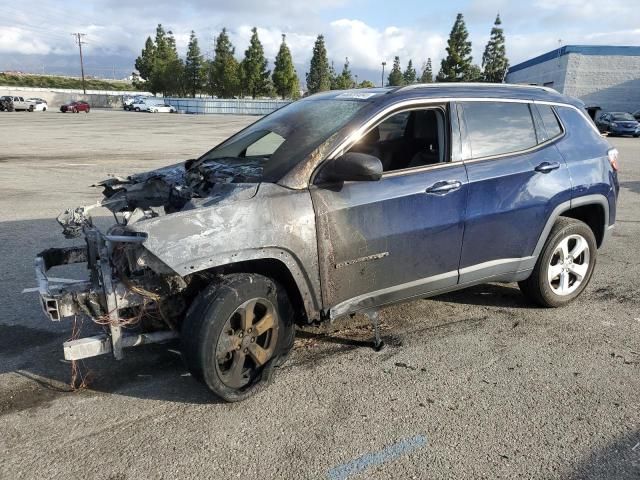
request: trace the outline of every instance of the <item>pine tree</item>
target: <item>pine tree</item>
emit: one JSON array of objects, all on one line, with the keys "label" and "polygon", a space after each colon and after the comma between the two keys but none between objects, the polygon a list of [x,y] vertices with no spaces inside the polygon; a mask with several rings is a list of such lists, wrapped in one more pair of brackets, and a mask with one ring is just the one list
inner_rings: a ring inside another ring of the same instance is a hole
[{"label": "pine tree", "polygon": [[395,56],[393,66],[391,71],[388,76],[387,86],[400,86],[404,85],[404,79],[400,64],[400,60],[398,56]]},{"label": "pine tree", "polygon": [[175,38],[172,32],[168,30],[167,35],[167,45],[166,56],[164,60],[164,68],[162,73],[164,89],[163,91],[165,96],[171,96],[176,95],[181,96],[185,96],[185,65],[183,61],[179,56],[177,50]]},{"label": "pine tree", "polygon": [[269,80],[271,73],[267,68],[268,62],[264,55],[264,49],[259,39],[256,27],[253,27],[249,46],[245,52],[245,57],[241,64],[243,76],[243,88],[246,88],[248,93],[255,99],[257,96],[268,95],[270,89]]},{"label": "pine tree", "polygon": [[312,94],[323,91],[329,90],[331,85],[331,79],[328,58],[323,35],[319,35],[316,40],[313,50],[313,54],[311,59],[309,71],[306,76],[306,82],[309,93]]},{"label": "pine tree", "polygon": [[482,66],[484,70],[483,78],[486,82],[499,83],[503,83],[509,64],[506,54],[505,41],[503,29],[499,26],[502,24],[499,13],[495,20],[494,25],[491,31],[490,38],[486,46],[482,59]]},{"label": "pine tree", "polygon": [[235,49],[229,39],[226,28],[223,28],[220,34],[215,40],[215,55],[213,60],[209,62],[207,80],[207,89],[210,95],[215,95],[222,98],[231,98],[238,95],[240,85],[239,78],[240,67],[238,61],[234,58]]},{"label": "pine tree", "polygon": [[283,100],[288,97],[294,99],[299,97],[299,80],[293,62],[291,53],[286,41],[286,35],[283,33],[281,45],[275,60],[274,68],[272,78],[273,84],[276,92]]},{"label": "pine tree", "polygon": [[149,90],[154,94],[159,92],[166,96],[183,93],[184,66],[178,55],[176,47],[175,40],[171,31],[166,32],[160,23],[157,27],[156,32],[154,52],[147,84]]},{"label": "pine tree", "polygon": [[195,98],[196,93],[200,91],[202,87],[203,77],[203,57],[201,54],[197,38],[194,31],[191,31],[191,34],[185,61],[185,88],[188,94]]},{"label": "pine tree", "polygon": [[426,63],[423,65],[423,69],[422,74],[420,79],[420,83],[433,83],[433,79],[432,64],[431,58],[428,58]]},{"label": "pine tree", "polygon": [[346,56],[344,65],[341,74],[336,77],[336,89],[341,89],[341,90],[354,88],[354,81],[349,65],[349,60]]},{"label": "pine tree", "polygon": [[330,86],[330,90],[336,90],[340,88],[339,85],[339,77],[334,67],[334,63],[332,60],[329,69]]},{"label": "pine tree", "polygon": [[408,63],[407,67],[404,73],[403,74],[404,83],[408,85],[416,82],[416,76],[417,74],[415,69],[413,66],[411,58]]},{"label": "pine tree", "polygon": [[438,73],[437,80],[443,82],[452,82],[469,81],[469,77],[474,73],[471,69],[472,68],[471,43],[468,39],[468,32],[464,20],[463,15],[459,13],[451,31],[447,48],[447,56],[442,60],[440,72]]},{"label": "pine tree", "polygon": [[155,45],[151,37],[147,37],[146,43],[144,48],[142,49],[141,54],[135,61],[135,67],[139,74],[140,78],[147,80],[149,79],[151,74],[155,52]]}]

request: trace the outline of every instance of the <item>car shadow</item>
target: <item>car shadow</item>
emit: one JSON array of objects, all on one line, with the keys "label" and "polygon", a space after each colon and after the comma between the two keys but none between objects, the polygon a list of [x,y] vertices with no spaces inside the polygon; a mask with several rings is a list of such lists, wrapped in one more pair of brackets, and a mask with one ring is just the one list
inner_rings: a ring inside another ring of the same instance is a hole
[{"label": "car shadow", "polygon": [[460,291],[452,292],[434,297],[433,300],[451,303],[484,306],[488,306],[508,308],[536,308],[535,305],[528,301],[520,291],[518,287],[512,284],[497,284],[482,284],[470,287]]},{"label": "car shadow", "polygon": [[617,480],[636,479],[640,478],[640,429],[634,428],[610,443],[606,447],[594,450],[588,457],[581,462],[567,478],[569,480]]}]

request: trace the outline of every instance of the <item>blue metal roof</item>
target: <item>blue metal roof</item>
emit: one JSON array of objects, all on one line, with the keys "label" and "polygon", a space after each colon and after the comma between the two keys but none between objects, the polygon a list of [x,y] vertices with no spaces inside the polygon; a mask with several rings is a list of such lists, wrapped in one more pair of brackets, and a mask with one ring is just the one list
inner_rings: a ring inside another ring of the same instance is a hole
[{"label": "blue metal roof", "polygon": [[584,55],[613,56],[640,56],[640,46],[617,46],[595,45],[567,45],[560,48],[556,49],[513,66],[509,68],[508,73],[512,73],[550,60],[556,59],[562,56],[572,53]]}]

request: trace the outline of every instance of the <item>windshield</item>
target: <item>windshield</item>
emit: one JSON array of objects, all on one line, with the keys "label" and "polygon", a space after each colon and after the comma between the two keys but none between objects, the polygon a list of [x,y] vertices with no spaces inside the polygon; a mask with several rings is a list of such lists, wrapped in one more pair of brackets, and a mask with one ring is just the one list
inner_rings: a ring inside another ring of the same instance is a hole
[{"label": "windshield", "polygon": [[627,113],[614,113],[612,114],[612,118],[613,120],[622,121],[635,121],[635,119],[631,114]]},{"label": "windshield", "polygon": [[233,162],[243,159],[261,168],[261,180],[272,182],[277,181],[293,167],[333,134],[345,126],[363,107],[367,106],[370,102],[359,100],[318,99],[298,101],[290,104],[261,119],[227,140],[207,153],[197,161],[198,164],[217,159],[222,163]]}]

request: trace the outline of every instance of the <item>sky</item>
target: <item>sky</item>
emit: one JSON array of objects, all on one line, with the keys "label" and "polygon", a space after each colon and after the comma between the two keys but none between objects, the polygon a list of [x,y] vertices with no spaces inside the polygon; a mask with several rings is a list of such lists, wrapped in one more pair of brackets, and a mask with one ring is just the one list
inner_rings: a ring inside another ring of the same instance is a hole
[{"label": "sky", "polygon": [[501,16],[506,39],[507,54],[512,65],[567,44],[640,45],[640,11],[636,0],[529,0],[525,1],[503,0],[385,0],[379,1],[351,0],[287,1],[277,0],[39,0],[0,0],[0,70],[16,70],[35,73],[79,74],[78,48],[71,34],[75,32],[86,33],[84,49],[86,72],[96,76],[121,78],[130,73],[147,36],[153,36],[158,22],[174,33],[180,54],[184,55],[191,29],[196,32],[203,53],[207,58],[212,55],[214,38],[222,28],[226,27],[236,48],[236,55],[240,60],[249,42],[251,27],[256,26],[271,68],[284,32],[291,49],[299,76],[303,79],[308,66],[316,36],[321,33],[325,36],[329,57],[339,72],[347,56],[352,70],[362,80],[380,81],[381,62],[386,61],[389,69],[395,55],[400,57],[403,69],[410,58],[419,71],[428,57],[432,58],[435,74],[445,53],[446,42],[457,13],[463,13],[472,42],[474,62],[479,64],[496,14]]}]

